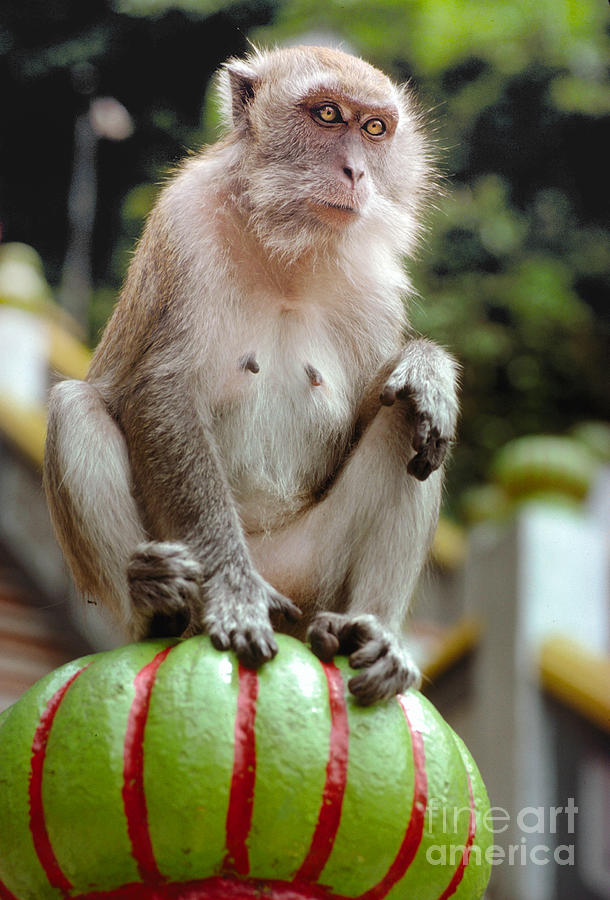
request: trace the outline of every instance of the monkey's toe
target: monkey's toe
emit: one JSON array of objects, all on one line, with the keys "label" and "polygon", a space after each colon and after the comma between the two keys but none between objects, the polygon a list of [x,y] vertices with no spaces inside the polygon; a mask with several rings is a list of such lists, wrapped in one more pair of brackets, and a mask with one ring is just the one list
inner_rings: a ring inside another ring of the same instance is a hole
[{"label": "monkey's toe", "polygon": [[310,631],[309,640],[312,651],[318,658],[324,662],[330,662],[339,650],[339,642],[336,636],[329,632],[318,630]]},{"label": "monkey's toe", "polygon": [[270,613],[278,614],[284,616],[289,622],[294,623],[298,622],[302,616],[302,610],[288,598],[273,589],[270,591],[271,597],[271,602],[269,605]]},{"label": "monkey's toe", "polygon": [[389,646],[388,642],[382,639],[378,640],[373,639],[369,641],[362,647],[350,655],[349,660],[350,666],[355,669],[358,669],[370,666],[388,652]]},{"label": "monkey's toe", "polygon": [[375,702],[389,699],[413,686],[418,687],[421,681],[421,676],[418,668],[411,660],[407,662],[401,653],[389,651],[376,660],[373,664],[351,678],[348,683],[349,690],[361,705],[370,705]]},{"label": "monkey's toe", "polygon": [[254,576],[244,587],[243,594],[236,593],[222,578],[215,583],[206,582],[206,599],[204,617],[204,625],[214,647],[219,650],[233,650],[240,662],[248,668],[257,668],[274,657],[278,649],[269,617],[270,611],[275,610],[295,618],[301,611],[258,576]]},{"label": "monkey's toe", "polygon": [[232,639],[232,646],[239,660],[245,667],[256,669],[274,657],[277,653],[278,649],[277,644],[272,635],[268,636],[262,633],[248,630],[244,632],[235,634]]},{"label": "monkey's toe", "polygon": [[345,617],[339,614],[331,613],[322,613],[317,615],[307,631],[307,639],[310,644],[313,653],[324,662],[330,662],[334,656],[343,651],[341,643],[341,629],[345,622]]},{"label": "monkey's toe", "polygon": [[241,664],[249,668],[258,668],[277,654],[278,648],[271,628],[257,627],[238,627],[236,623],[231,626],[227,627],[227,623],[213,622],[208,614],[206,621],[206,630],[215,649],[222,651],[233,650]]},{"label": "monkey's toe", "polygon": [[351,668],[362,670],[348,681],[349,690],[360,704],[367,705],[390,698],[414,685],[419,685],[421,676],[403,641],[371,614],[363,614],[352,617],[346,614],[320,613],[313,622],[308,635],[314,654],[326,661],[338,653],[348,655]]}]

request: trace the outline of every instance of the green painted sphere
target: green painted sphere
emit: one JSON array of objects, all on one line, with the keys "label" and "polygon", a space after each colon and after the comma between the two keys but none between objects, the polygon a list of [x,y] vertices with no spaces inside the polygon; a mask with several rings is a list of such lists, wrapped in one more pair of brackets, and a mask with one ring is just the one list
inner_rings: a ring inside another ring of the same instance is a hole
[{"label": "green painted sphere", "polygon": [[502,448],[495,459],[493,470],[495,480],[511,498],[518,500],[546,494],[561,495],[578,500],[583,499],[589,491],[598,468],[598,461],[587,447],[570,437],[535,435],[515,439]]},{"label": "green painted sphere", "polygon": [[610,463],[610,423],[596,420],[580,422],[571,429],[571,434],[572,438],[585,446],[593,455],[598,460],[603,463]]},{"label": "green painted sphere", "polygon": [[255,673],[240,666],[233,654],[215,651],[206,637],[149,641],[79,659],[46,676],[0,717],[0,899],[8,900],[58,900],[62,898],[145,900],[182,900],[266,898],[280,900],[339,900],[345,898],[408,900],[479,900],[490,875],[488,801],[483,783],[469,752],[431,704],[417,691],[367,708],[358,706],[345,687],[351,671],[344,657],[325,667],[300,641],[280,635],[278,656]]}]

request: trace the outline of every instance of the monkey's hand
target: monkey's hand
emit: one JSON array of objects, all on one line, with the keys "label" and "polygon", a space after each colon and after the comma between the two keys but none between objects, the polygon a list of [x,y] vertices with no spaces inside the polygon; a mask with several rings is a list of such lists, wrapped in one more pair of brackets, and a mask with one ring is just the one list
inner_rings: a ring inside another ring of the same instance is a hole
[{"label": "monkey's hand", "polygon": [[458,408],[456,389],[457,366],[455,362],[441,347],[424,340],[417,340],[408,345],[397,365],[384,386],[380,396],[381,405],[390,406],[397,401],[403,401],[411,431],[411,441],[415,454],[409,461],[407,471],[421,482],[442,465],[455,430]]},{"label": "monkey's hand", "polygon": [[204,589],[205,597],[204,626],[215,648],[219,650],[233,649],[241,663],[249,668],[256,668],[276,655],[278,650],[270,620],[270,613],[280,613],[294,623],[301,615],[300,609],[290,600],[277,591],[253,570],[243,572],[232,568],[228,573],[223,571],[205,582]]},{"label": "monkey's hand", "polygon": [[324,661],[329,661],[337,654],[348,655],[351,667],[364,670],[349,680],[348,688],[361,705],[369,705],[379,700],[387,699],[413,686],[418,687],[421,682],[421,673],[400,639],[381,624],[375,616],[368,614],[354,616],[325,612],[316,616],[308,631],[308,639],[314,654]]}]

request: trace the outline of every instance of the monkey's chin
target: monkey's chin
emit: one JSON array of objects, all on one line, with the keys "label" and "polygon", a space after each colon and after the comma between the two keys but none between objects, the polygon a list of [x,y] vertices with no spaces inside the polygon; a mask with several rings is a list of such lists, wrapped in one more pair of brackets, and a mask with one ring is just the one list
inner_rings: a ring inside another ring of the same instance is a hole
[{"label": "monkey's chin", "polygon": [[338,204],[333,204],[321,201],[307,200],[307,205],[319,220],[337,231],[343,229],[356,221],[360,214],[356,209]]}]

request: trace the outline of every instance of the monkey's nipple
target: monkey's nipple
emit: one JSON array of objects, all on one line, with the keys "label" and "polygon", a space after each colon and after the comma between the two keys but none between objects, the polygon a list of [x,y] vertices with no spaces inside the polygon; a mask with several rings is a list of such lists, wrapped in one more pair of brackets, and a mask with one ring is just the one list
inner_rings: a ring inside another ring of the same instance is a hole
[{"label": "monkey's nipple", "polygon": [[251,353],[245,355],[239,359],[239,368],[245,371],[249,371],[255,374],[260,371],[260,367],[256,360],[255,355],[252,351]]},{"label": "monkey's nipple", "polygon": [[322,376],[318,370],[314,368],[310,363],[305,366],[305,371],[309,379],[312,386],[320,386],[323,384],[323,380]]}]

